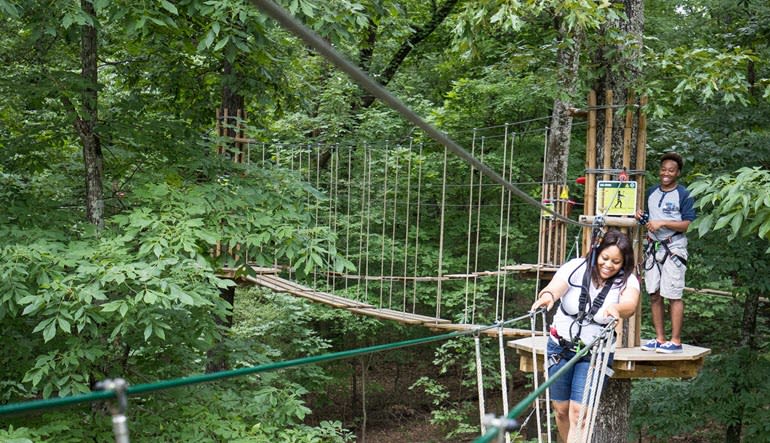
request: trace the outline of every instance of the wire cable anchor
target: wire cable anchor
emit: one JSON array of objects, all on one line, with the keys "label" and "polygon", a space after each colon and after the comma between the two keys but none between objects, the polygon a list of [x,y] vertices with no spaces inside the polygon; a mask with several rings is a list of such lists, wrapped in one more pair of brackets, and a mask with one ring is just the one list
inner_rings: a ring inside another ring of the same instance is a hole
[{"label": "wire cable anchor", "polygon": [[124,379],[118,378],[116,379],[108,379],[98,382],[95,386],[95,390],[104,391],[114,391],[117,401],[117,405],[111,405],[110,408],[112,416],[113,431],[116,443],[129,443],[129,434],[128,430],[126,412],[128,405],[128,397],[127,392],[128,384]]},{"label": "wire cable anchor", "polygon": [[516,419],[508,418],[507,416],[497,417],[493,414],[486,414],[483,421],[484,425],[489,428],[493,427],[499,429],[497,440],[498,443],[505,441],[505,434],[516,431],[520,428],[520,423]]}]

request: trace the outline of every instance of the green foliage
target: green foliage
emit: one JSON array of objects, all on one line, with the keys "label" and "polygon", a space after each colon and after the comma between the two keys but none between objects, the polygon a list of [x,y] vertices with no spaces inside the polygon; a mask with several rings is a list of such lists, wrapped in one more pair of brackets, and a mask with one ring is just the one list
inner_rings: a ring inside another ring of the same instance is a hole
[{"label": "green foliage", "polygon": [[431,412],[431,423],[442,427],[446,433],[446,439],[453,439],[476,432],[477,428],[468,422],[472,406],[467,402],[460,402],[451,400],[447,388],[437,381],[427,377],[422,377],[411,386],[409,390],[415,390],[419,389],[432,399],[434,408]]},{"label": "green foliage", "polygon": [[[41,395],[45,397],[88,392],[92,381],[120,375],[147,378],[178,376],[200,371],[200,356],[221,337],[217,320],[226,317],[231,307],[220,298],[219,290],[233,284],[217,276],[217,265],[211,255],[219,240],[224,248],[240,245],[242,257],[248,254],[263,265],[292,259],[298,272],[308,269],[308,263],[335,268],[323,261],[330,256],[324,247],[332,242],[323,229],[310,226],[312,218],[301,202],[307,187],[296,184],[293,174],[278,170],[243,170],[229,178],[225,175],[211,183],[170,184],[166,182],[137,186],[124,201],[125,211],[108,219],[107,228],[98,235],[77,225],[75,230],[35,227],[19,228],[15,222],[19,216],[42,226],[47,220],[25,217],[26,205],[8,213],[1,227],[6,243],[0,250],[3,295],[0,299],[0,318],[12,328],[11,334],[20,344],[2,356],[3,364],[13,369],[4,373],[3,383],[9,385],[5,400]],[[6,201],[19,200],[16,192],[3,194]],[[22,181],[18,183],[22,195],[31,194]],[[240,263],[223,255],[218,258],[236,266]],[[264,181],[274,187],[255,187],[253,183]],[[156,358],[165,362],[165,367],[155,367]]]},{"label": "green foliage", "polygon": [[738,424],[743,427],[742,437],[747,441],[761,441],[769,430],[766,422],[768,387],[766,381],[770,373],[770,361],[767,353],[758,354],[746,348],[739,348],[721,355],[708,358],[701,374],[695,379],[688,381],[660,379],[636,382],[632,394],[632,405],[631,422],[635,433],[664,440],[683,434],[695,436],[711,441],[717,439],[727,426]]},{"label": "green foliage", "polygon": [[[220,386],[206,385],[158,394],[145,398],[130,398],[127,424],[132,441],[145,442],[157,441],[232,442],[340,443],[353,441],[353,436],[337,422],[323,421],[317,426],[304,425],[303,420],[310,412],[299,397],[305,393],[301,387],[286,382],[279,389],[258,381],[242,382]],[[55,412],[46,414],[30,423],[37,426],[0,428],[0,441],[70,442],[93,441],[107,442],[112,441],[109,416],[102,411],[92,412]],[[272,384],[277,385],[282,383],[271,380]]]},{"label": "green foliage", "polygon": [[690,187],[692,194],[698,198],[697,207],[709,211],[694,222],[692,228],[697,229],[701,236],[711,231],[715,231],[729,227],[730,233],[727,240],[732,240],[738,235],[756,235],[763,240],[770,241],[770,194],[766,191],[770,185],[770,172],[757,167],[751,168],[746,167],[738,170],[732,175],[726,175],[713,178],[709,176],[701,176],[697,182],[693,183]]}]

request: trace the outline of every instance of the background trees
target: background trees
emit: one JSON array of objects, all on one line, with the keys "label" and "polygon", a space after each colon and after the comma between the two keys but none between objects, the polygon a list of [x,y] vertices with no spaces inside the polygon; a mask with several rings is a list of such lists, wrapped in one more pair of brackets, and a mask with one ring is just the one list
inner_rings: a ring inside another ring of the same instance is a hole
[{"label": "background trees", "polygon": [[[0,236],[0,297],[2,402],[83,392],[96,380],[119,375],[141,381],[172,377],[203,371],[206,352],[217,342],[227,342],[229,363],[235,366],[318,352],[326,346],[365,343],[375,331],[394,330],[388,325],[344,319],[342,328],[315,311],[315,322],[295,321],[309,309],[298,302],[255,292],[239,293],[242,310],[220,300],[218,290],[230,284],[216,276],[219,263],[209,254],[218,241],[250,250],[262,264],[291,261],[299,271],[315,259],[306,244],[333,244],[330,231],[315,226],[310,196],[319,195],[310,180],[286,169],[234,165],[214,155],[214,109],[244,105],[254,139],[301,143],[394,144],[422,136],[245,2],[49,2],[0,0]],[[691,285],[731,290],[734,299],[692,298],[684,340],[714,348],[718,355],[696,382],[637,383],[633,416],[639,432],[665,438],[707,421],[705,431],[735,439],[761,435],[762,385],[752,383],[766,373],[768,329],[766,269],[768,231],[767,170],[770,157],[767,116],[770,91],[768,5],[759,1],[645,1],[645,30],[641,58],[627,68],[639,73],[631,89],[649,96],[649,150],[651,158],[671,149],[682,153],[703,214],[692,236]],[[621,31],[595,32],[605,23],[625,23],[628,17],[617,2],[310,1],[302,0],[284,4],[420,113],[468,147],[472,142],[472,129],[539,118],[515,130],[541,129],[552,115],[552,144],[564,147],[569,134],[566,108],[583,103],[587,88],[622,65],[594,63],[598,48],[613,57],[638,48]],[[223,404],[205,415],[219,437],[277,435],[308,414],[299,391],[324,392],[321,370],[299,371],[289,379],[269,378],[208,388],[187,399],[183,393],[146,401],[137,409],[149,439],[159,431],[158,404],[168,400],[193,417],[202,411],[195,403]],[[674,404],[715,404],[718,399],[741,399],[724,408],[687,417],[661,418],[638,400],[659,399],[672,389],[689,393]],[[57,423],[100,420],[100,411],[57,412],[56,420],[28,421],[27,435],[61,441]],[[520,181],[540,181],[543,144],[524,138],[515,160]],[[566,181],[580,174],[583,156],[580,129],[572,131],[572,154],[547,169]],[[518,215],[522,228],[513,235],[521,261],[535,260],[526,225],[534,225],[538,214],[525,208]],[[256,412],[232,419],[247,386]],[[338,439],[348,438],[335,424],[325,424],[308,431]],[[265,398],[287,407],[275,416],[258,406]],[[225,331],[215,319],[235,315],[235,328]],[[308,340],[286,345],[276,331]],[[486,161],[499,165],[500,154],[490,147]],[[333,250],[327,266],[346,266]],[[735,375],[740,367],[752,367],[749,378]],[[177,429],[179,440],[191,429]]]}]

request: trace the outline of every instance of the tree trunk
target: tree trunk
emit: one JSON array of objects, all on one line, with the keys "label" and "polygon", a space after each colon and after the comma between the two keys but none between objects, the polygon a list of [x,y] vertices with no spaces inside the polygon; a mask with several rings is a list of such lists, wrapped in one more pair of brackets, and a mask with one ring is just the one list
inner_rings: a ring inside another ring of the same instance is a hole
[{"label": "tree trunk", "polygon": [[[230,116],[235,117],[238,110],[243,110],[245,101],[244,97],[237,89],[240,82],[240,76],[233,64],[225,59],[223,63],[222,80],[222,110],[227,109]],[[231,136],[235,135],[234,129]],[[224,122],[231,124],[235,122]]]},{"label": "tree trunk", "polygon": [[[234,138],[238,135],[237,126],[238,128],[237,116],[243,117],[243,111],[245,100],[237,89],[240,82],[238,70],[226,59],[223,63],[222,80],[222,101],[221,106],[222,116],[227,109],[228,120],[220,123],[226,128],[224,136]],[[215,372],[228,369],[227,350],[223,341],[219,341],[207,353],[206,372]],[[233,315],[235,292],[235,287],[220,289],[220,297],[230,305],[230,313],[224,318],[216,318],[215,321],[229,331],[233,325]],[[226,148],[227,153],[233,161],[241,161],[243,157],[240,151],[240,144],[230,139]],[[222,254],[228,254],[229,251],[223,249]]]},{"label": "tree trunk", "polygon": [[628,379],[610,379],[602,394],[599,409],[597,414],[594,433],[591,439],[592,443],[626,443],[628,438],[631,389],[631,381]]},{"label": "tree trunk", "polygon": [[[210,373],[217,372],[229,369],[229,364],[227,356],[227,350],[224,344],[224,340],[220,340],[211,348],[207,351],[206,373]],[[231,307],[234,306],[235,286],[220,289],[220,297],[229,303]],[[217,318],[214,320],[220,325],[224,325],[228,331],[232,326],[233,322],[232,307],[225,319]]]},{"label": "tree trunk", "polygon": [[[548,146],[545,161],[544,182],[549,183],[566,184],[571,132],[573,120],[570,110],[571,106],[571,101],[576,91],[582,34],[570,35],[564,23],[560,21],[558,25],[560,37],[559,49],[557,55],[557,62],[559,69],[559,81],[561,96],[554,101],[553,111],[548,138]],[[571,43],[566,42],[571,39]]]},{"label": "tree trunk", "polygon": [[[401,45],[394,55],[391,58],[384,70],[375,77],[377,81],[383,85],[387,85],[395,75],[401,65],[412,50],[442,24],[459,0],[446,0],[444,3],[434,10],[429,22],[422,26],[415,25],[411,34]],[[367,93],[362,99],[362,108],[368,108],[374,101],[375,97]]]},{"label": "tree trunk", "polygon": [[98,120],[98,95],[97,84],[98,80],[97,61],[98,46],[97,31],[94,25],[96,21],[96,14],[92,2],[88,0],[81,0],[81,6],[84,12],[92,18],[94,24],[82,25],[81,38],[81,74],[85,87],[81,94],[82,102],[82,112],[75,117],[74,126],[82,144],[85,173],[86,203],[86,216],[88,221],[100,228],[104,226],[104,199],[102,186],[103,176],[103,159],[99,137],[95,130]]},{"label": "tree trunk", "polygon": [[[623,33],[627,33],[634,38],[636,46],[626,44],[609,48],[600,48],[595,55],[594,59],[595,64],[605,67],[603,76],[599,79],[594,87],[596,91],[600,107],[614,107],[616,111],[626,104],[629,89],[639,77],[640,73],[637,62],[641,54],[644,19],[643,4],[642,0],[627,0],[623,1],[615,0],[614,3],[623,3],[627,20],[606,24],[601,33],[607,36],[609,29],[614,28]],[[624,112],[619,112],[613,112],[611,139],[611,152],[610,167],[617,170],[622,167],[624,127]],[[602,165],[604,161],[604,131],[607,124],[604,112],[597,112],[597,165]],[[612,91],[614,100],[610,103],[604,102],[606,91]],[[637,128],[633,127],[632,138],[637,137]],[[630,158],[635,158],[634,151]]]},{"label": "tree trunk", "polygon": [[[626,44],[622,47],[618,46],[604,50],[600,48],[595,57],[597,64],[604,67],[604,74],[596,88],[599,106],[614,107],[616,103],[625,105],[629,90],[640,75],[637,63],[641,53],[644,18],[642,0],[622,0],[627,21],[622,19],[616,23],[607,23],[601,32],[606,35],[614,28],[629,35],[626,41],[635,40],[636,46]],[[611,379],[603,394],[592,441],[597,442],[626,442],[629,431],[628,415],[630,408],[630,398],[631,384],[629,380],[617,380]],[[611,168],[621,168],[623,161],[624,129],[626,124],[624,112],[613,112],[612,130],[610,140]],[[596,147],[597,165],[603,165],[605,140],[603,135],[606,125],[604,112],[597,112],[597,142]],[[613,91],[613,103],[604,103],[605,91]],[[631,129],[633,140],[638,136],[638,128],[635,120]],[[636,158],[635,151],[632,147],[631,158]]]}]

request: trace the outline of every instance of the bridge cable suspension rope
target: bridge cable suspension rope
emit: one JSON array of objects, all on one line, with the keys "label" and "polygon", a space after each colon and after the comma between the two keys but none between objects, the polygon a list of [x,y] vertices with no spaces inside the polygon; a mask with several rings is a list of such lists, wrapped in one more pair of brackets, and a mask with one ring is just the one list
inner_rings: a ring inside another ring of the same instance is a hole
[{"label": "bridge cable suspension rope", "polygon": [[443,256],[445,233],[446,192],[447,186],[447,168],[448,150],[445,146],[443,160],[443,170],[441,198],[440,228],[438,258],[438,275],[437,288],[436,311],[436,319],[441,318],[442,288],[443,264]]},{"label": "bridge cable suspension rope", "polygon": [[[481,228],[481,208],[483,185],[483,174],[479,174],[479,181],[477,197],[476,220],[476,225],[475,234],[476,232],[475,244],[479,245]],[[475,320],[476,303],[478,292],[478,279],[476,275],[474,278],[472,305],[472,313],[471,324],[475,323],[476,319]],[[478,272],[479,254],[480,249],[478,245],[475,249],[474,266],[474,273]],[[485,139],[482,136],[480,158],[483,163],[485,153],[484,144]]]},{"label": "bridge cable suspension rope", "polygon": [[611,333],[607,339],[600,341],[596,349],[592,354],[583,394],[583,399],[578,416],[577,429],[581,431],[578,437],[580,443],[589,443],[592,436],[602,390],[604,385],[603,381],[606,374],[612,370],[608,368],[609,358],[610,354],[614,352],[615,341],[614,337]]},{"label": "bridge cable suspension rope", "polygon": [[[473,207],[474,195],[473,191],[474,181],[474,168],[471,167],[469,174],[469,194],[467,232],[466,255],[466,272],[464,296],[465,294],[464,302],[463,323],[468,323],[469,297],[470,277],[471,243],[473,212]],[[471,155],[475,157],[475,148],[476,132],[474,129],[471,145]]]},{"label": "bridge cable suspension rope", "polygon": [[[395,166],[395,174],[393,194],[393,206],[392,217],[390,255],[390,275],[394,276],[395,256],[396,236],[397,214],[399,190],[400,155],[398,149],[394,148]],[[392,279],[389,283],[389,305],[388,307],[392,309],[393,281]]]},{"label": "bridge cable suspension rope", "polygon": [[[421,201],[422,195],[421,191],[422,185],[423,172],[422,167],[423,163],[424,143],[420,143],[418,170],[417,201],[416,216],[415,225],[416,223],[414,259],[414,275],[417,276],[419,251],[420,225]],[[413,284],[412,305],[412,313],[414,314],[416,310],[416,305],[417,283]]]},{"label": "bridge cable suspension rope", "polygon": [[250,0],[253,4],[279,23],[286,29],[293,33],[344,72],[364,89],[402,115],[406,119],[422,129],[432,138],[466,162],[497,183],[505,187],[529,204],[549,213],[555,218],[564,222],[586,227],[591,225],[564,217],[553,209],[545,206],[511,183],[506,180],[496,172],[471,155],[456,142],[424,120],[400,100],[391,94],[385,87],[378,83],[344,57],[328,43],[281,7],[270,0]]},{"label": "bridge cable suspension rope", "polygon": [[[406,196],[405,222],[404,247],[404,258],[403,275],[406,276],[408,271],[409,243],[410,223],[411,192],[412,172],[413,144],[413,140],[410,136],[407,160],[407,173]],[[406,313],[407,287],[407,283],[405,278],[403,282],[403,292],[402,311]]]},{"label": "bridge cable suspension rope", "polygon": [[[384,164],[383,195],[382,218],[382,227],[380,237],[381,246],[380,261],[380,276],[384,276],[385,252],[385,237],[387,206],[388,182],[389,160],[389,144],[387,140],[385,141],[384,158]],[[380,282],[379,289],[379,307],[383,308],[383,298],[384,282]]]}]

